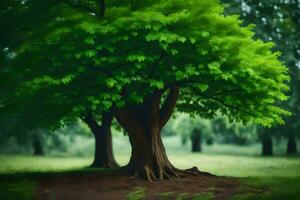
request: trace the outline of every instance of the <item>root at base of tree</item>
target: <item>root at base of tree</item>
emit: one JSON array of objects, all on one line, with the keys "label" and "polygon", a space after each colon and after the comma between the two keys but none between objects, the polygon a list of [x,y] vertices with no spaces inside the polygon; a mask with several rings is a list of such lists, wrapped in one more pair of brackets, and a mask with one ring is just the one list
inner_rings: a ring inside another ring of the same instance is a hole
[{"label": "root at base of tree", "polygon": [[126,166],[122,168],[126,173],[133,177],[137,177],[152,182],[158,181],[169,180],[176,178],[184,178],[191,175],[194,176],[213,176],[212,174],[205,172],[199,171],[197,167],[194,167],[189,169],[181,170],[174,167],[166,167],[163,169],[158,170],[158,173],[156,173],[150,168],[146,166],[143,168],[139,170],[133,170],[128,166]]}]

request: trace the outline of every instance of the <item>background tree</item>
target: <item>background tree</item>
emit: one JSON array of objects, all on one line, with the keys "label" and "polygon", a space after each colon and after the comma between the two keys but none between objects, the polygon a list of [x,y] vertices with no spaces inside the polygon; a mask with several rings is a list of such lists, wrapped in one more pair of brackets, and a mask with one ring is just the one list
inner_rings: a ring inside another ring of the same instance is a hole
[{"label": "background tree", "polygon": [[[1,128],[0,132],[1,144],[1,150],[5,152],[12,150],[10,147],[12,144],[18,146],[18,149],[22,151],[23,150],[30,152],[32,152],[33,155],[42,156],[46,154],[48,149],[54,146],[53,143],[59,149],[62,145],[58,135],[48,130],[42,129],[27,129],[22,123],[20,119],[15,118],[13,119],[6,119],[6,121],[1,121]],[[49,144],[49,142],[52,143],[53,144]],[[17,149],[12,149],[15,150]]]},{"label": "background tree", "polygon": [[[252,26],[243,27],[236,16],[224,16],[222,7],[218,1],[210,0],[201,1],[191,0],[187,2],[182,0],[152,1],[140,5],[137,0],[132,4],[106,4],[104,15],[87,7],[77,1],[75,6],[71,2],[41,1],[28,1],[23,21],[18,27],[22,34],[21,40],[9,48],[16,56],[1,72],[6,90],[2,99],[4,107],[0,110],[7,114],[13,105],[14,113],[26,105],[27,111],[35,107],[31,102],[44,98],[42,102],[43,108],[50,108],[54,103],[56,110],[53,119],[49,115],[45,124],[57,125],[91,112],[95,115],[113,110],[118,121],[128,134],[132,149],[132,154],[127,169],[130,173],[154,180],[179,176],[182,172],[174,167],[168,159],[162,142],[160,132],[175,110],[175,104],[179,111],[195,114],[207,118],[215,117],[219,113],[227,115],[231,119],[246,122],[250,121],[267,126],[277,123],[283,123],[281,116],[289,113],[275,105],[276,102],[287,98],[284,92],[289,89],[286,84],[289,79],[285,67],[278,59],[279,54],[271,51],[273,44],[253,39]],[[34,19],[39,19],[34,23],[29,23]],[[39,119],[30,120],[44,122]]]},{"label": "background tree", "polygon": [[299,58],[300,54],[300,38],[299,34],[300,28],[300,2],[296,0],[286,1],[278,1],[280,0],[270,1],[244,0],[223,0],[221,1],[228,4],[226,11],[229,14],[240,14],[245,24],[253,23],[257,24],[254,30],[257,34],[256,37],[267,41],[274,41],[276,50],[280,50],[282,53],[281,59],[288,67],[291,78],[290,86],[291,90],[288,94],[292,97],[286,102],[279,105],[293,113],[292,117],[286,118],[286,125],[282,127],[279,126],[271,131],[265,130],[263,135],[268,134],[276,135],[280,134],[284,136],[288,139],[287,146],[287,153],[290,154],[296,153],[297,150],[296,145],[296,137],[299,133],[298,129],[300,122],[299,101],[297,102],[297,98],[300,84],[299,80],[300,72],[299,70],[300,64]]},{"label": "background tree", "polygon": [[174,128],[178,134],[179,135],[180,135],[183,142],[184,144],[188,140],[192,141],[191,142],[191,151],[194,152],[201,152],[202,150],[202,143],[206,141],[210,144],[210,142],[214,136],[213,135],[212,127],[211,125],[211,121],[206,119],[202,119],[198,117],[191,118],[187,115],[179,115]]},{"label": "background tree", "polygon": [[254,141],[256,137],[255,138],[256,132],[256,126],[252,124],[247,124],[247,125],[240,123],[234,122],[230,122],[228,118],[223,116],[219,116],[212,120],[211,124],[214,134],[221,136],[221,141],[218,142],[230,144],[246,145],[246,144]]},{"label": "background tree", "polygon": [[108,112],[107,112],[102,115],[101,124],[100,126],[96,120],[95,120],[91,114],[87,114],[87,115],[83,117],[83,121],[88,125],[94,136],[95,140],[95,147],[94,160],[90,167],[95,167],[114,168],[119,167],[113,155],[112,136],[111,129],[113,117],[112,113]]},{"label": "background tree", "polygon": [[[81,117],[90,127],[95,137],[95,159],[91,167],[114,167],[118,166],[113,157],[110,131],[111,117],[106,118],[107,114],[103,112],[110,102],[104,100],[101,106],[99,100],[95,100],[94,95],[99,96],[101,87],[93,90],[94,94],[88,94],[80,97],[78,91],[73,89],[80,85],[66,83],[71,82],[75,74],[81,71],[83,67],[79,67],[71,71],[66,70],[66,74],[61,73],[58,67],[63,65],[71,67],[68,59],[64,60],[61,56],[56,57],[49,54],[49,58],[37,62],[42,61],[41,65],[33,67],[37,60],[33,61],[36,56],[34,50],[36,43],[32,41],[40,38],[52,32],[47,39],[48,42],[54,40],[57,35],[54,32],[61,29],[61,22],[59,19],[59,10],[68,5],[75,10],[80,9],[100,12],[99,7],[95,7],[92,1],[64,1],[60,2],[52,1],[46,1],[42,2],[31,0],[26,2],[20,1],[4,1],[2,6],[5,8],[2,13],[3,17],[1,23],[5,28],[2,34],[5,42],[1,43],[6,51],[6,59],[2,61],[6,66],[10,66],[2,70],[3,83],[1,88],[3,105],[5,104],[4,111],[2,115],[3,118],[10,117],[11,113],[24,116],[31,116],[26,118],[27,128],[31,127],[42,127],[54,129],[76,122]],[[47,30],[34,32],[38,35],[31,35],[31,30],[38,30],[38,26],[42,24],[46,24],[48,19],[54,19],[56,16],[57,22],[53,27],[49,25]],[[12,68],[11,66],[18,66],[23,58],[28,56],[34,59],[28,64],[26,72],[26,66]],[[19,45],[24,43],[28,38],[28,46],[22,50]],[[21,74],[11,75],[11,69],[19,71]],[[18,97],[13,102],[13,95],[15,91],[19,92]],[[87,77],[82,77],[81,82],[88,85]],[[37,77],[30,80],[24,77],[26,76]],[[10,26],[10,21],[17,22],[14,26]],[[99,124],[95,122],[103,119],[104,123]],[[24,83],[18,85],[14,85],[15,81]],[[50,52],[54,53],[54,49],[49,49]],[[57,9],[50,9],[58,5]],[[17,59],[9,54],[15,55]],[[59,46],[66,50],[66,47]],[[49,12],[44,12],[49,8]],[[27,51],[27,47],[32,50]],[[58,69],[53,71],[53,67]],[[32,20],[35,22],[31,25]],[[35,18],[40,20],[33,20]],[[108,98],[104,96],[103,99]]]},{"label": "background tree", "polygon": [[273,142],[272,135],[274,135],[274,128],[268,129],[264,128],[259,126],[258,128],[257,126],[257,130],[258,138],[259,138],[261,142],[262,148],[261,154],[264,156],[269,156],[273,155]]}]

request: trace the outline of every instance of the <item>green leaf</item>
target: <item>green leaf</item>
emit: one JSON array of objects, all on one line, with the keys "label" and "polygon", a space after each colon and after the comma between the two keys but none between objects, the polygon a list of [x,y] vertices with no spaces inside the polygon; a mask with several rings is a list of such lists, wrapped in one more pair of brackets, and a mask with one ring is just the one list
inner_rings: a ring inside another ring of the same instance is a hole
[{"label": "green leaf", "polygon": [[153,87],[160,89],[163,89],[164,85],[164,82],[163,81],[155,80],[150,80],[150,86]]},{"label": "green leaf", "polygon": [[107,79],[106,78],[106,83],[109,88],[113,88],[111,87],[115,86],[116,82],[117,84],[116,80],[115,80],[111,78]]}]

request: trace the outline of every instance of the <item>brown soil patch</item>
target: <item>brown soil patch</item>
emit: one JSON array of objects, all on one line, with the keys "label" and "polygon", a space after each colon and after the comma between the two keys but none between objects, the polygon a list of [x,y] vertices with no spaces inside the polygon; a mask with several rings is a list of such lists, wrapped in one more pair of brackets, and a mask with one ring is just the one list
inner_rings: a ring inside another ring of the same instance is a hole
[{"label": "brown soil patch", "polygon": [[34,199],[41,200],[119,200],[126,199],[126,197],[129,193],[134,191],[138,188],[144,188],[146,193],[146,199],[152,200],[153,199],[162,199],[160,194],[170,192],[175,196],[168,198],[173,200],[180,193],[194,194],[211,192],[216,200],[227,199],[231,197],[239,191],[239,183],[238,179],[225,177],[220,177],[204,173],[198,176],[194,176],[190,175],[183,178],[177,178],[170,180],[160,181],[152,183],[138,178],[129,177],[119,172],[101,173],[73,174],[59,175],[40,178]]}]

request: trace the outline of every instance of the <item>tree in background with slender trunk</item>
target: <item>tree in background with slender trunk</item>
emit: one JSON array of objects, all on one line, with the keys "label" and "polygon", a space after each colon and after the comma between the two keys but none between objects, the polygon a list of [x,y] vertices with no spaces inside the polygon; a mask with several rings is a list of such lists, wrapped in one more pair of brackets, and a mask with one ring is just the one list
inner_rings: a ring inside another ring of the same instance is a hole
[{"label": "tree in background with slender trunk", "polygon": [[93,114],[88,114],[83,117],[82,120],[88,125],[92,132],[94,136],[95,142],[95,147],[94,160],[90,167],[95,168],[115,168],[119,167],[119,166],[116,161],[113,154],[112,137],[111,128],[113,116],[111,112],[108,112],[103,114],[101,118],[102,118],[100,126],[99,124],[92,115]]}]

